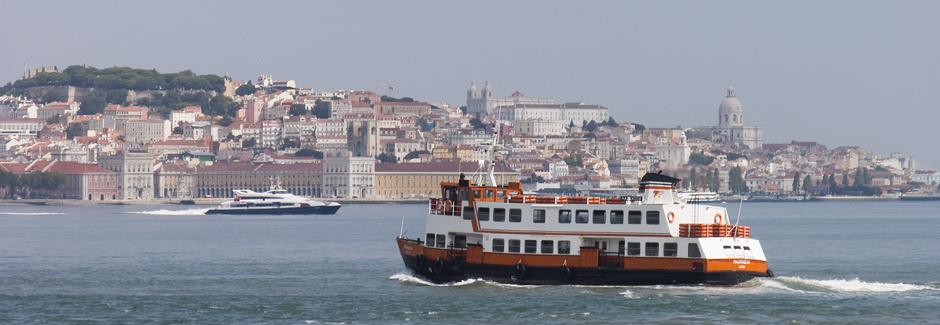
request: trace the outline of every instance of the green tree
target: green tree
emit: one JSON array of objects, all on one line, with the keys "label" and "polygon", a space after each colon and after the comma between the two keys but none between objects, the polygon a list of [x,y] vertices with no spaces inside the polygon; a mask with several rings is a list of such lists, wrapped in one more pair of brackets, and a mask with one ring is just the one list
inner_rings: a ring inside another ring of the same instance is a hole
[{"label": "green tree", "polygon": [[402,159],[407,160],[417,158],[422,154],[429,154],[431,153],[425,150],[420,150],[418,151],[414,151],[410,152]]},{"label": "green tree", "polygon": [[718,192],[720,188],[720,183],[719,174],[717,168],[714,168],[707,176],[707,183],[709,190],[714,192]]},{"label": "green tree", "polygon": [[63,102],[67,101],[67,97],[57,91],[51,91],[43,95],[40,102],[42,103],[59,102]]},{"label": "green tree", "polygon": [[256,87],[250,83],[249,83],[238,87],[235,92],[237,96],[242,96],[254,94],[257,91],[257,87]]},{"label": "green tree", "polygon": [[60,123],[61,114],[55,114],[47,119],[46,122],[47,125],[58,124]]},{"label": "green tree", "polygon": [[119,104],[119,105],[123,104],[127,101],[128,93],[127,89],[111,89],[106,94],[106,99],[108,103],[115,104]]},{"label": "green tree", "polygon": [[590,122],[586,124],[585,129],[586,131],[591,132],[592,132],[597,129],[598,125],[598,124],[596,121],[592,120]]},{"label": "green tree", "polygon": [[312,114],[316,116],[319,119],[327,119],[332,118],[332,114],[331,110],[332,102],[317,100],[315,103]]},{"label": "green tree", "polygon": [[843,172],[842,184],[843,188],[844,186],[848,186],[848,174],[847,172]]},{"label": "green tree", "polygon": [[801,176],[799,172],[796,172],[793,179],[792,186],[794,192],[799,191],[801,182]]},{"label": "green tree", "polygon": [[810,175],[806,175],[802,182],[802,186],[801,188],[804,192],[808,192],[811,189],[812,185],[812,179]]},{"label": "green tree", "polygon": [[824,174],[822,180],[817,184],[821,187],[830,185],[829,184],[829,176],[828,174]]},{"label": "green tree", "polygon": [[689,160],[689,164],[696,165],[702,165],[704,166],[709,165],[714,161],[714,157],[710,157],[705,155],[702,153],[696,153],[694,152],[690,154]]},{"label": "green tree", "polygon": [[571,120],[568,127],[571,128],[575,127],[575,125],[573,121],[574,120]]},{"label": "green tree", "polygon": [[93,91],[85,96],[81,104],[79,113],[82,115],[92,115],[100,113],[103,113],[104,108],[107,106],[107,96],[104,92],[100,91]]},{"label": "green tree", "polygon": [[736,194],[740,194],[749,192],[748,188],[745,181],[742,169],[739,167],[733,167],[729,172],[729,186],[731,191]]},{"label": "green tree", "polygon": [[315,150],[307,148],[305,148],[296,152],[295,155],[297,157],[312,157],[318,159],[323,159],[324,156],[322,152]]},{"label": "green tree", "polygon": [[301,103],[296,103],[298,104],[293,104],[290,108],[288,113],[292,116],[297,116],[306,115],[308,114],[308,110],[307,110],[305,105]]},{"label": "green tree", "polygon": [[250,139],[243,141],[242,146],[244,148],[251,148],[256,146],[257,144],[257,140],[254,138],[250,138]]},{"label": "green tree", "polygon": [[607,121],[607,125],[611,127],[618,127],[619,125],[614,119],[613,117],[609,117],[609,118]]},{"label": "green tree", "polygon": [[486,125],[478,118],[473,118],[469,120],[469,122],[473,127],[475,129],[485,129],[486,127]]},{"label": "green tree", "polygon": [[398,162],[397,158],[394,154],[390,153],[382,153],[377,157],[380,162],[385,163],[396,163]]},{"label": "green tree", "polygon": [[224,127],[231,125],[233,122],[231,118],[232,117],[225,116],[218,121],[217,124]]},{"label": "green tree", "polygon": [[284,138],[283,142],[281,146],[281,150],[285,149],[286,148],[295,148],[300,147],[300,144],[298,140],[290,138]]}]

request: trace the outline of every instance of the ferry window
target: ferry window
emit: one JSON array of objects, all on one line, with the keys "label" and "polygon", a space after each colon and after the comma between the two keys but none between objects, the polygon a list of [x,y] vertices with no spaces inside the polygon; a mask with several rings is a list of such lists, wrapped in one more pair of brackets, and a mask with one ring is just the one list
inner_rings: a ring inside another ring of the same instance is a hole
[{"label": "ferry window", "polygon": [[468,194],[467,190],[463,189],[461,189],[459,193],[460,197],[460,200],[464,201],[468,200]]},{"label": "ferry window", "polygon": [[494,238],[492,242],[492,251],[495,252],[504,252],[505,240],[501,238]]},{"label": "ferry window", "polygon": [[724,251],[726,255],[726,257],[734,257],[734,254],[732,249],[731,246],[723,246]]},{"label": "ferry window", "polygon": [[510,239],[509,241],[509,245],[508,252],[513,253],[518,253],[521,251],[520,240],[516,240]]},{"label": "ferry window", "polygon": [[628,216],[628,223],[631,224],[641,224],[642,211],[629,211]]},{"label": "ferry window", "polygon": [[737,257],[744,257],[744,253],[741,247],[742,246],[734,246],[734,250],[736,258]]},{"label": "ferry window", "polygon": [[525,253],[536,253],[537,251],[537,241],[535,240],[525,240]]},{"label": "ferry window", "polygon": [[749,247],[747,246],[743,246],[745,257],[749,258],[753,258],[754,257],[753,253]]},{"label": "ferry window", "polygon": [[623,224],[624,220],[624,216],[623,211],[617,210],[615,210],[610,212],[610,223],[613,224]]},{"label": "ferry window", "polygon": [[606,222],[606,211],[604,210],[593,210],[592,218],[592,222],[595,224],[605,224]]},{"label": "ferry window", "polygon": [[474,198],[478,199],[481,198],[481,191],[479,190],[473,190]]},{"label": "ferry window", "polygon": [[645,251],[645,256],[659,256],[659,243],[655,242],[647,242],[645,246],[646,246]]},{"label": "ferry window", "polygon": [[543,209],[534,209],[533,212],[533,223],[545,223],[545,219],[546,211]]},{"label": "ferry window", "polygon": [[542,240],[541,243],[541,247],[540,252],[543,254],[552,254],[554,251],[554,242],[551,240]]},{"label": "ferry window", "polygon": [[646,224],[651,225],[658,225],[660,222],[660,215],[659,211],[647,211],[646,222]]},{"label": "ferry window", "polygon": [[441,234],[437,234],[436,242],[436,246],[439,248],[445,248],[446,243],[446,239],[445,235]]},{"label": "ferry window", "polygon": [[558,245],[558,254],[570,254],[570,241],[559,240]]},{"label": "ferry window", "polygon": [[560,210],[559,213],[558,218],[558,222],[561,223],[571,223],[571,211],[569,210]]},{"label": "ferry window", "polygon": [[426,238],[426,246],[430,247],[434,247],[435,243],[435,234],[431,233],[427,233]]},{"label": "ferry window", "polygon": [[462,214],[463,219],[466,220],[472,220],[473,218],[473,208],[469,206],[465,206],[463,209]]},{"label": "ferry window", "polygon": [[638,242],[631,242],[627,244],[627,255],[632,256],[636,256],[640,255],[640,243]]},{"label": "ferry window", "polygon": [[678,244],[676,243],[665,243],[663,247],[663,255],[667,257],[677,257],[678,255]]},{"label": "ferry window", "polygon": [[689,243],[688,246],[688,257],[692,258],[693,257],[697,258],[701,257],[701,253],[697,244],[695,243]]},{"label": "ferry window", "polygon": [[505,197],[506,193],[506,191],[504,190],[498,190],[497,193],[497,199],[503,199]]},{"label": "ferry window", "polygon": [[490,212],[489,208],[482,208],[482,207],[477,209],[478,213],[477,218],[478,216],[478,220],[483,221],[489,221]]},{"label": "ferry window", "polygon": [[466,248],[466,235],[455,235],[455,241],[454,246],[458,248]]},{"label": "ferry window", "polygon": [[510,209],[509,214],[509,222],[521,222],[522,218],[521,213],[521,209]]},{"label": "ferry window", "polygon": [[575,222],[578,223],[588,223],[588,211],[586,210],[576,210],[576,215]]},{"label": "ferry window", "polygon": [[505,213],[505,209],[503,208],[494,208],[493,219],[494,222],[504,222],[506,214]]},{"label": "ferry window", "polygon": [[487,199],[492,199],[494,195],[494,191],[491,189],[486,189],[484,192],[484,198]]}]

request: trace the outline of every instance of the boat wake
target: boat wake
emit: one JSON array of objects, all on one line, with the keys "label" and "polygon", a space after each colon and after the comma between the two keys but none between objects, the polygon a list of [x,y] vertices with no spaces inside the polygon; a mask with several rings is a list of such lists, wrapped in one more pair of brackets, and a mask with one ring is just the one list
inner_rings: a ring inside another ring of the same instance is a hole
[{"label": "boat wake", "polygon": [[850,280],[839,279],[823,280],[804,279],[799,277],[778,277],[771,279],[760,279],[762,286],[777,289],[781,289],[794,292],[805,293],[844,292],[900,292],[924,290],[938,290],[929,286],[921,285],[898,283],[890,283],[868,282],[861,281],[857,278]]},{"label": "boat wake", "polygon": [[403,273],[399,273],[390,277],[389,279],[393,279],[405,282],[424,285],[430,286],[447,287],[468,285],[480,281],[485,281],[480,279],[470,279],[457,282],[448,283],[442,284],[438,284],[407,274]]},{"label": "boat wake", "polygon": [[161,215],[204,215],[209,208],[195,208],[197,209],[177,210],[171,210],[163,209],[151,211],[147,211],[129,212],[136,214]]},{"label": "boat wake", "polygon": [[61,215],[66,213],[35,213],[17,212],[0,212],[0,215]]}]

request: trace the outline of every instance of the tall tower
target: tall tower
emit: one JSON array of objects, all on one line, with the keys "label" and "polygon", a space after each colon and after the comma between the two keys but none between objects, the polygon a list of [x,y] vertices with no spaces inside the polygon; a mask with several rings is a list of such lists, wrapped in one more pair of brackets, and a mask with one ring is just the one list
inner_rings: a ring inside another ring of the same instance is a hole
[{"label": "tall tower", "polygon": [[472,99],[476,99],[479,98],[479,94],[475,85],[475,80],[471,80],[471,85],[468,91],[467,92],[467,97],[468,101]]},{"label": "tall tower", "polygon": [[743,112],[741,104],[735,97],[733,88],[729,86],[727,95],[720,105],[719,110],[719,127],[734,127],[743,126]]},{"label": "tall tower", "polygon": [[493,98],[493,94],[488,78],[485,83],[485,86],[483,90],[483,95],[482,97],[488,100],[490,100]]}]

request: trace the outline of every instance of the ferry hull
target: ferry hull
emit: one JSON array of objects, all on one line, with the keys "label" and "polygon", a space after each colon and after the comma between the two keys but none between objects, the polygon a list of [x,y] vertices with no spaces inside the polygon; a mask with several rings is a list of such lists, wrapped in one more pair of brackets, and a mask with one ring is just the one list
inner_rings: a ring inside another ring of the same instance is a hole
[{"label": "ferry hull", "polygon": [[770,277],[769,273],[763,273],[751,271],[710,271],[640,270],[569,267],[566,276],[560,267],[526,267],[524,272],[517,271],[516,266],[476,264],[463,263],[455,261],[446,261],[440,271],[436,271],[435,261],[422,261],[415,257],[402,254],[403,261],[409,269],[435,283],[446,283],[478,278],[495,282],[526,285],[556,285],[560,284],[579,285],[669,285],[684,284],[733,285],[750,280],[756,277]]},{"label": "ferry hull", "polygon": [[212,214],[241,215],[300,215],[304,214],[325,215],[335,214],[342,205],[337,205],[335,206],[318,206],[302,207],[280,208],[258,208],[236,209],[211,209],[206,212],[207,215]]}]

